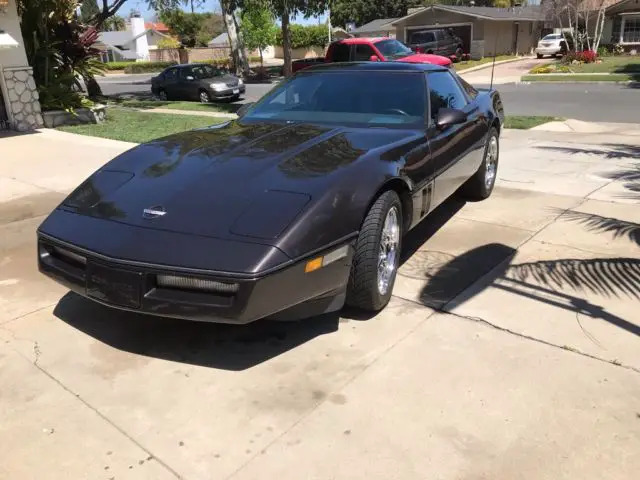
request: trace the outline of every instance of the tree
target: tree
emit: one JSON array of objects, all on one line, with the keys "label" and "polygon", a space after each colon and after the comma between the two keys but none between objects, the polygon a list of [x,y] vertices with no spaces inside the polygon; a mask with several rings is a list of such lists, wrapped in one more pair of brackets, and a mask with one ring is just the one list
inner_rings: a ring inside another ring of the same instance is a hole
[{"label": "tree", "polygon": [[165,10],[160,12],[159,17],[162,22],[166,24],[173,34],[178,37],[179,41],[184,45],[190,47],[195,47],[198,39],[198,35],[202,27],[202,14],[187,13],[178,9],[173,10]]},{"label": "tree", "polygon": [[273,44],[275,40],[275,25],[273,13],[264,2],[253,1],[251,5],[246,5],[241,15],[241,29],[244,39],[246,47],[250,50],[258,50],[260,55],[261,66],[264,66],[263,57],[263,52],[268,46]]},{"label": "tree", "polygon": [[240,2],[245,0],[220,0],[220,6],[226,31],[227,31],[230,47],[233,64],[233,69],[236,74],[242,73],[246,76],[249,74],[250,70],[243,39],[242,33],[239,28],[239,23],[237,11],[241,4]]},{"label": "tree", "polygon": [[124,18],[118,15],[115,15],[105,20],[102,26],[102,31],[124,31],[126,28],[126,24]]},{"label": "tree", "polygon": [[84,0],[81,5],[80,10],[80,19],[83,23],[87,23],[99,13],[99,9],[97,4],[97,0]]},{"label": "tree", "polygon": [[[284,60],[283,70],[285,77],[291,76],[291,45],[290,22],[291,16],[295,16],[300,13],[306,18],[326,12],[329,5],[329,0],[265,0],[276,17],[280,19],[282,32],[282,41]],[[331,9],[335,4],[331,1]]]},{"label": "tree", "polygon": [[[368,0],[331,0],[331,21],[333,25],[345,26],[349,22],[354,22],[359,26],[363,25],[377,19],[384,18],[395,18],[405,16],[409,8],[424,6],[425,0],[378,0],[374,1]],[[437,3],[446,3],[441,1],[436,2]]]}]

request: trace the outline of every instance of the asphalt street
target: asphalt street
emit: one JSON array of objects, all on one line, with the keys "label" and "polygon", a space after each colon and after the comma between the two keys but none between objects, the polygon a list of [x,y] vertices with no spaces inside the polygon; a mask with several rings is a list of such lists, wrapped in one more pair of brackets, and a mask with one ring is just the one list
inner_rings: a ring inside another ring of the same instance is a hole
[{"label": "asphalt street", "polygon": [[[503,99],[507,115],[547,115],[589,121],[635,123],[639,121],[638,110],[640,103],[640,90],[623,84],[598,84],[594,83],[572,84],[513,83],[497,85]],[[123,94],[131,94],[138,95],[150,92],[150,74],[139,75],[125,75],[105,77],[99,81],[104,93],[108,95]],[[248,84],[245,97],[240,103],[256,101],[272,88],[274,84]],[[481,88],[489,85],[476,85]]]}]

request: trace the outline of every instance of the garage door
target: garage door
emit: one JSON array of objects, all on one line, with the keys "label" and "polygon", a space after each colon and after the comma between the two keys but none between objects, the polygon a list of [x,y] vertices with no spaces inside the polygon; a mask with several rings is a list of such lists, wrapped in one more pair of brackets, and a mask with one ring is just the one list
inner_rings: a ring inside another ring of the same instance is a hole
[{"label": "garage door", "polygon": [[422,28],[411,29],[407,31],[407,44],[409,45],[417,43],[425,43],[422,39],[427,37],[423,34],[426,32],[432,32],[437,39],[437,30],[448,30],[456,36],[460,38],[462,42],[464,52],[469,54],[471,47],[471,25],[454,25],[456,26],[439,25],[438,27],[432,26],[426,26]]}]

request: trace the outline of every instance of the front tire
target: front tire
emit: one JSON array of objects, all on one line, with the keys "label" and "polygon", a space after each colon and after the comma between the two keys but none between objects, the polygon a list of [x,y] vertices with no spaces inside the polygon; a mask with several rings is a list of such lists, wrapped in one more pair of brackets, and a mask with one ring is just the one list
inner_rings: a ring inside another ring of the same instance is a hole
[{"label": "front tire", "polygon": [[209,103],[211,102],[211,98],[208,92],[204,90],[200,90],[199,93],[199,99],[201,103]]},{"label": "front tire", "polygon": [[160,89],[158,92],[158,98],[162,101],[167,101],[169,100],[168,95],[165,89]]},{"label": "front tire", "polygon": [[544,55],[540,54],[535,55],[537,56],[537,59],[541,59],[544,57],[542,56]]},{"label": "front tire", "polygon": [[402,233],[402,204],[397,194],[393,191],[386,191],[375,202],[369,211],[364,221],[357,241],[350,275],[347,288],[346,305],[367,311],[377,312],[383,309],[390,301],[400,260]]},{"label": "front tire", "polygon": [[461,193],[468,199],[477,201],[486,199],[490,196],[495,185],[499,160],[499,138],[498,133],[495,127],[490,127],[482,163],[476,173],[462,186]]}]

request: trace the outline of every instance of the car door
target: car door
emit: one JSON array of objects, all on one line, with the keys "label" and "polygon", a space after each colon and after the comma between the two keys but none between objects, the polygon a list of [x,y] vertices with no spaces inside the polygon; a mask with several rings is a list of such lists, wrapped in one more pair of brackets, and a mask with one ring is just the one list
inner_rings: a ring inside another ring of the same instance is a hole
[{"label": "car door", "polygon": [[198,97],[198,83],[195,79],[195,76],[192,67],[182,67],[178,69],[178,80],[176,86],[176,97],[180,99],[191,100]]},{"label": "car door", "polygon": [[178,91],[178,67],[174,68],[170,68],[165,72],[164,77],[163,87],[166,93],[169,98],[179,98]]},{"label": "car door", "polygon": [[445,34],[443,30],[437,30],[433,33],[435,33],[437,46],[433,53],[444,56],[449,56],[448,50],[448,46],[446,42],[446,38]]},{"label": "car door", "polygon": [[[434,170],[433,206],[434,208],[449,197],[476,172],[480,165],[481,153],[477,152],[482,143],[485,128],[483,118],[475,103],[470,101],[460,85],[449,71],[434,71],[427,73],[427,85],[429,93],[430,113],[430,122],[427,130],[432,156],[431,160]],[[453,108],[461,110],[468,114],[468,118],[464,123],[439,129],[436,125],[437,114],[440,108]]]}]

